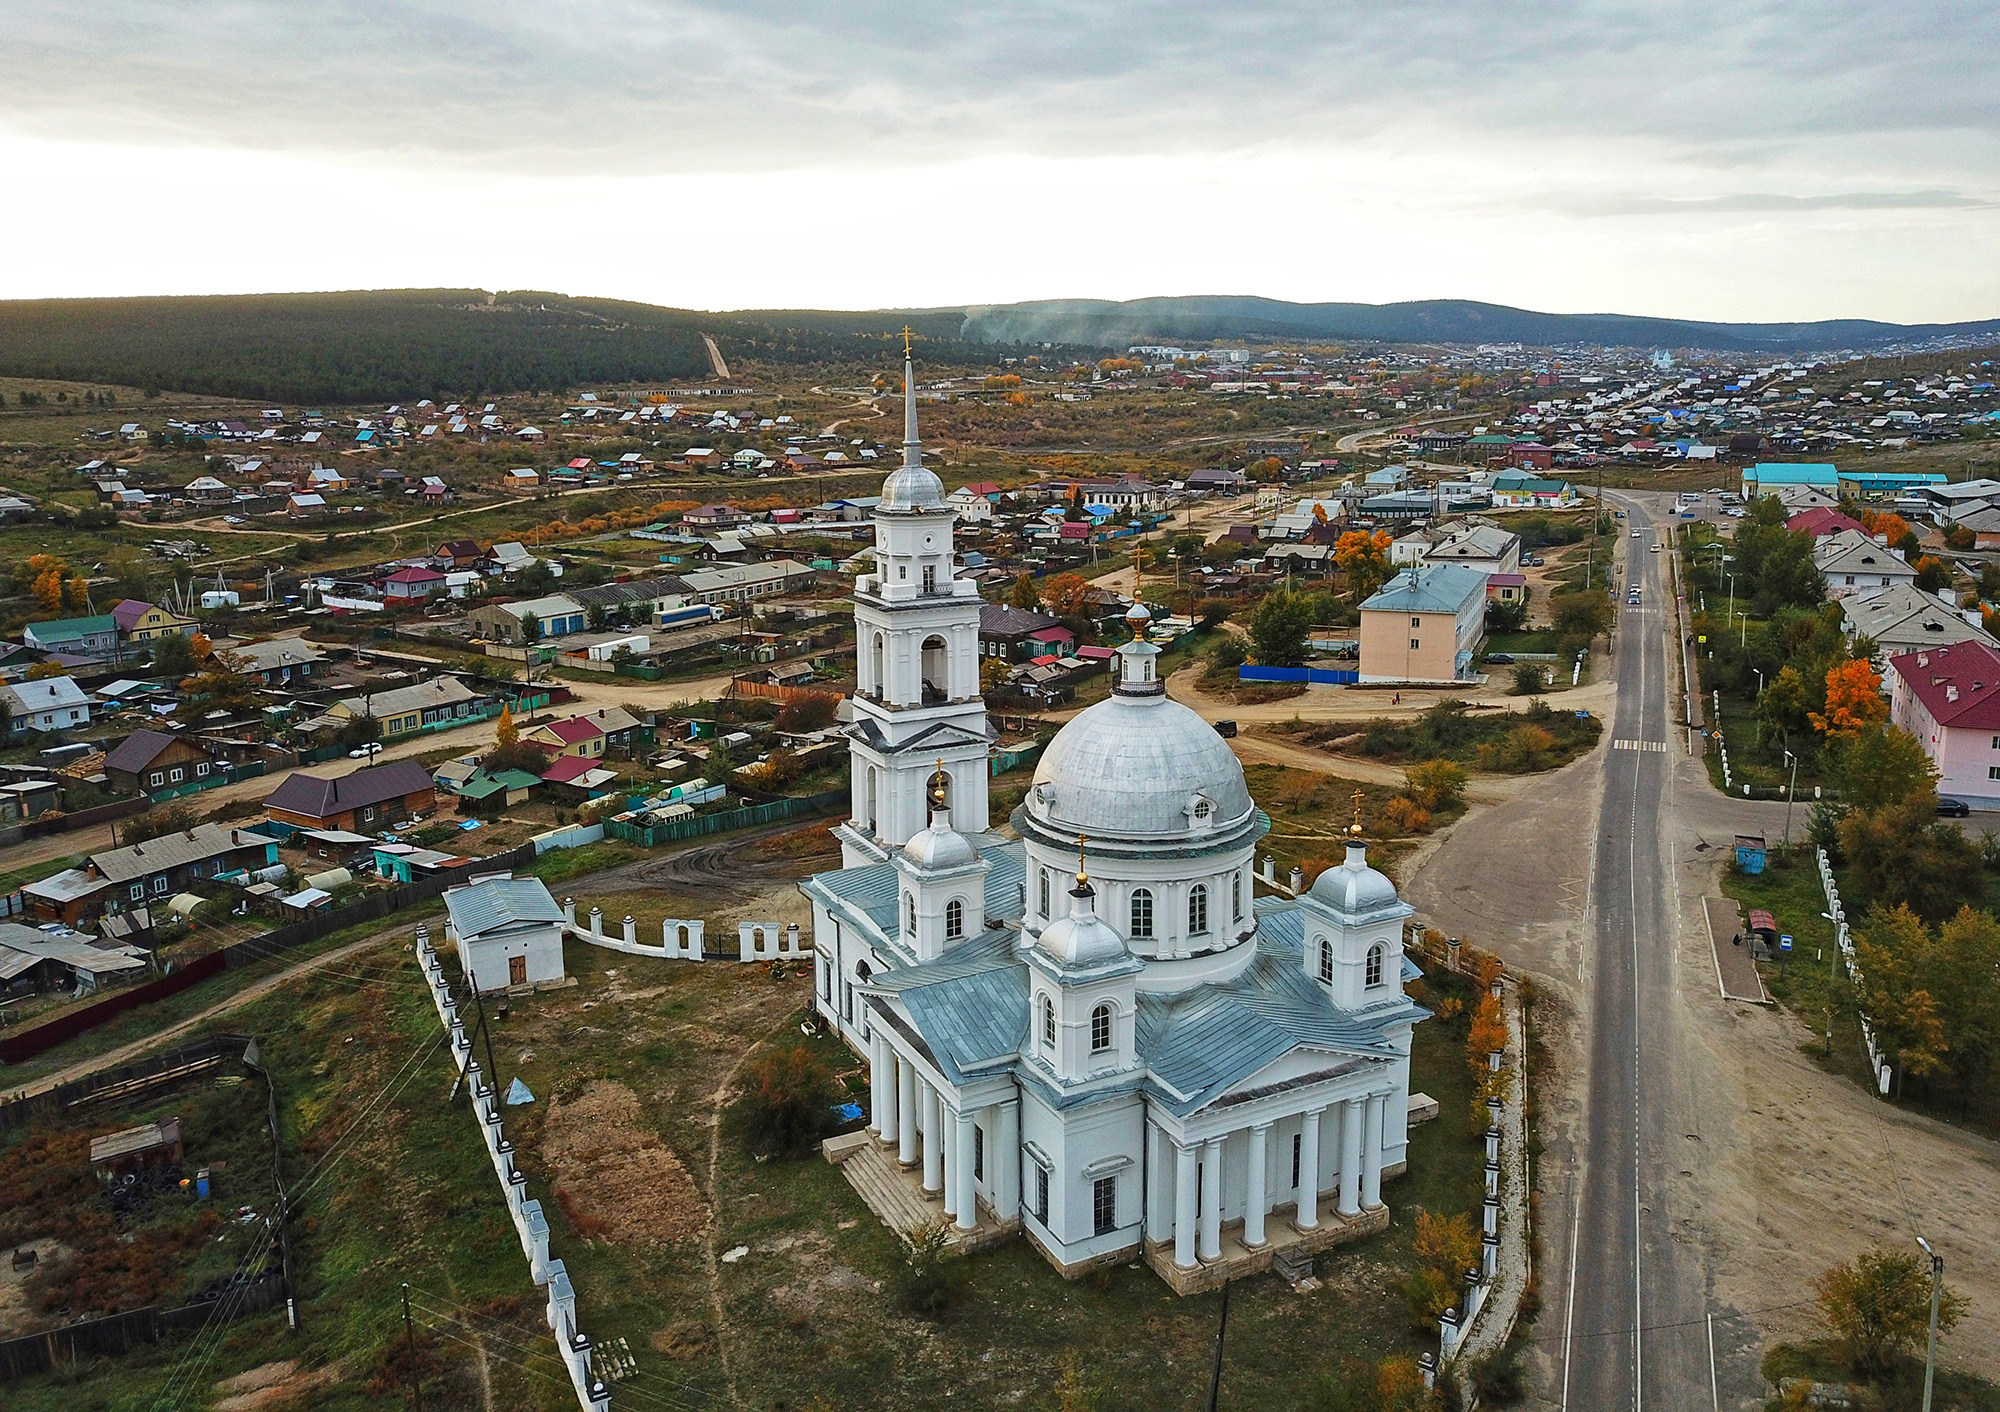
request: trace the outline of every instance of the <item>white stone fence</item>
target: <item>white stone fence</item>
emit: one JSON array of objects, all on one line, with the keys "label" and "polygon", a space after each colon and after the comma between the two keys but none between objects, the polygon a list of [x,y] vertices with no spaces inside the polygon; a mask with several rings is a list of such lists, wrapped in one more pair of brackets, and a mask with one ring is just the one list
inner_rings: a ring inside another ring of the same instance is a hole
[{"label": "white stone fence", "polygon": [[[1823,847],[1816,847],[1815,854],[1824,892],[1828,903],[1828,914],[1835,926],[1835,937],[1847,977],[1858,992],[1863,976],[1855,957],[1853,943],[1828,856]],[[1869,1018],[1864,1010],[1860,1015],[1860,1024],[1865,1044],[1880,1095],[1886,1096],[1889,1091],[1892,1074],[1891,1068],[1880,1054]]]},{"label": "white stone fence", "polygon": [[601,908],[591,907],[586,924],[578,924],[575,899],[565,898],[562,904],[567,935],[585,943],[636,956],[696,961],[733,959],[742,962],[766,962],[782,959],[805,959],[798,923],[745,922],[738,925],[739,954],[733,958],[704,949],[705,922],[700,919],[664,918],[660,945],[639,942],[635,918],[624,916],[620,936],[606,935]]},{"label": "white stone fence", "polygon": [[609,1412],[611,1391],[592,1371],[591,1341],[576,1328],[576,1297],[563,1261],[549,1255],[549,1226],[540,1202],[526,1197],[526,1175],[516,1167],[513,1144],[505,1138],[498,1094],[472,1053],[472,1039],[458,1011],[439,955],[431,945],[427,926],[419,925],[416,935],[416,957],[428,984],[436,1010],[449,1035],[451,1058],[466,1078],[473,1109],[535,1285],[547,1289],[546,1316],[560,1356],[568,1370],[582,1412]]}]

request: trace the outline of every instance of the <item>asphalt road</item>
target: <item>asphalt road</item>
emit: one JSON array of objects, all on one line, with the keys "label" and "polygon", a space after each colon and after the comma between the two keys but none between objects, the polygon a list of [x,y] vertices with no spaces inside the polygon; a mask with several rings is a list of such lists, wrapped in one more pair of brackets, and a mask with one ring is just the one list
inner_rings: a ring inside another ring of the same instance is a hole
[{"label": "asphalt road", "polygon": [[1588,914],[1589,1090],[1567,1231],[1569,1287],[1559,1293],[1563,1341],[1561,1405],[1588,1412],[1709,1407],[1711,1383],[1705,1334],[1706,1279],[1696,1242],[1676,1238],[1667,1186],[1699,1143],[1674,1116],[1687,1110],[1674,1076],[1686,1073],[1674,1011],[1674,948],[1664,827],[1672,755],[1683,749],[1669,706],[1680,693],[1678,661],[1668,650],[1674,617],[1666,554],[1639,550],[1661,532],[1643,509],[1627,500],[1628,527],[1645,530],[1646,539],[1628,541],[1628,582],[1642,585],[1644,603],[1635,609],[1620,596],[1619,692],[1604,774]]}]

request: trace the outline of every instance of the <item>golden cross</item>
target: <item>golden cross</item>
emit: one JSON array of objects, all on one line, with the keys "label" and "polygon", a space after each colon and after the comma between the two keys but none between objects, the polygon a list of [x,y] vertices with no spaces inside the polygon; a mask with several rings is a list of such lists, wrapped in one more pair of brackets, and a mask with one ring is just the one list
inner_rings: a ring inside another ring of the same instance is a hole
[{"label": "golden cross", "polygon": [[912,335],[912,329],[906,324],[902,331],[905,343],[905,349],[906,359],[911,357],[912,349],[911,345]]},{"label": "golden cross", "polygon": [[1363,796],[1361,789],[1357,786],[1353,793],[1354,813],[1354,820],[1350,832],[1358,837],[1362,832],[1361,816],[1362,812]]},{"label": "golden cross", "polygon": [[1078,839],[1079,865],[1076,877],[1079,888],[1087,886],[1088,882],[1086,863],[1085,846],[1087,842],[1087,835],[1079,834]]}]

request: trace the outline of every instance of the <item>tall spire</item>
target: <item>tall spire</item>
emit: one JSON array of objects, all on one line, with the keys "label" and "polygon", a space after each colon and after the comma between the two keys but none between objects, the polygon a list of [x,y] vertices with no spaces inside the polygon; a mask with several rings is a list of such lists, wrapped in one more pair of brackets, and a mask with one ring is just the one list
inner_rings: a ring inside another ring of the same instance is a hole
[{"label": "tall spire", "polygon": [[921,443],[919,439],[914,379],[913,359],[910,346],[911,332],[907,325],[904,330],[905,344],[905,413],[904,466],[922,467]]}]

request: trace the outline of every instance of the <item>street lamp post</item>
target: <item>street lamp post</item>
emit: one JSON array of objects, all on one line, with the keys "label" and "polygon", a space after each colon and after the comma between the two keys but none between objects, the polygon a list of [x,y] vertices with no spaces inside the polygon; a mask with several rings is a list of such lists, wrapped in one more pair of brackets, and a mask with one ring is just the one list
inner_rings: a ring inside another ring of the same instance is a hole
[{"label": "street lamp post", "polygon": [[1938,1330],[1943,1260],[1920,1235],[1916,1241],[1929,1259],[1931,1266],[1931,1300],[1922,1407],[1924,1412],[1931,1412],[1932,1404],[1936,1346]]}]

